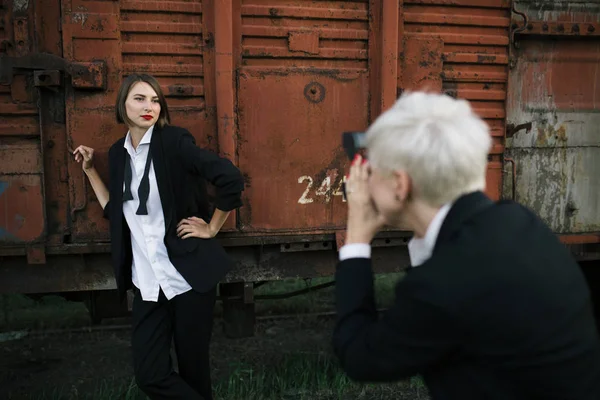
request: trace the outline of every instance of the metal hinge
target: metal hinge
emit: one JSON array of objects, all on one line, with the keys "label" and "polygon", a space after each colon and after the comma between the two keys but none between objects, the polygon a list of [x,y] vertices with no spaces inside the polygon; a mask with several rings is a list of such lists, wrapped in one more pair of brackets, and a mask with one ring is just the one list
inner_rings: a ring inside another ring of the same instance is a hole
[{"label": "metal hinge", "polygon": [[528,134],[531,131],[533,122],[526,122],[528,123],[523,123],[515,126],[514,124],[508,124],[506,127],[506,132],[505,137],[507,138],[511,138],[519,131],[525,129]]}]

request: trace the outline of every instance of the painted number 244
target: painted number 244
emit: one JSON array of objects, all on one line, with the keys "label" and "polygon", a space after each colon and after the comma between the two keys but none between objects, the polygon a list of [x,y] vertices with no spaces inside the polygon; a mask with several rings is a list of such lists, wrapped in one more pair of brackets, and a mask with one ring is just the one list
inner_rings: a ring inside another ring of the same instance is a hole
[{"label": "painted number 244", "polygon": [[[342,187],[343,179],[337,179],[337,170],[332,173],[329,173],[323,180],[314,193],[317,196],[324,196],[325,203],[329,203],[332,196],[342,196],[342,200],[345,202],[343,198]],[[315,199],[309,196],[314,187],[314,179],[310,176],[305,176],[298,177],[298,183],[306,185],[306,188],[298,201],[299,204],[308,204],[313,203]]]}]

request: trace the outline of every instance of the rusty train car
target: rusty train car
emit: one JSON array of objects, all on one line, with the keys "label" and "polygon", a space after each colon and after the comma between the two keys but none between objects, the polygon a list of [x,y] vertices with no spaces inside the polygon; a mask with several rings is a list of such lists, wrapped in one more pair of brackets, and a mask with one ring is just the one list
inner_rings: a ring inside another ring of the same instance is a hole
[{"label": "rusty train car", "polygon": [[[341,178],[348,165],[340,140],[342,131],[364,129],[405,90],[426,88],[469,100],[490,126],[494,144],[489,156],[487,191],[492,198],[512,198],[534,209],[581,259],[597,259],[600,240],[600,136],[595,134],[600,118],[600,5],[595,1],[475,0],[35,0],[3,0],[0,7],[0,293],[82,292],[94,299],[106,298],[115,287],[110,265],[108,226],[79,165],[74,162],[69,151],[81,143],[97,148],[97,169],[107,179],[107,149],[126,130],[114,121],[113,105],[121,79],[131,72],[146,72],[157,76],[167,96],[173,123],[190,130],[200,144],[230,158],[245,175],[244,206],[230,219],[219,237],[238,264],[220,289],[233,300],[229,309],[234,314],[253,308],[252,283],[294,277],[328,276],[334,272],[337,248],[342,243],[346,209],[340,192]],[[377,271],[394,271],[408,266],[407,242],[410,232],[386,231],[374,241]]]}]

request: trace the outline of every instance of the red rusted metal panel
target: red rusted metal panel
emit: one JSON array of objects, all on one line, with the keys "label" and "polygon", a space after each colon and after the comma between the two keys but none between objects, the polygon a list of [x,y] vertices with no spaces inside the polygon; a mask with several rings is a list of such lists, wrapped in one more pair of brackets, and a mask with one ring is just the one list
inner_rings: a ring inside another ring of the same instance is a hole
[{"label": "red rusted metal panel", "polygon": [[238,123],[241,140],[238,147],[239,166],[247,177],[248,186],[245,192],[245,206],[240,211],[240,225],[243,231],[312,231],[343,227],[346,209],[341,197],[340,184],[347,161],[340,142],[341,131],[366,129],[369,121],[369,93],[368,48],[369,26],[368,2],[341,1],[337,2],[267,1],[246,2],[242,6],[242,58],[238,76]]},{"label": "red rusted metal panel", "polygon": [[19,245],[37,241],[43,238],[45,223],[41,180],[39,175],[23,175],[19,177],[0,175],[0,244],[14,244]]},{"label": "red rusted metal panel", "polygon": [[403,39],[403,53],[399,77],[399,88],[401,92],[408,90],[426,90],[436,92],[440,92],[442,88],[443,48],[444,44],[441,38],[437,36],[423,36],[411,34],[407,34]]},{"label": "red rusted metal panel", "polygon": [[404,21],[404,36],[398,83],[399,90],[408,89],[427,89],[435,91],[442,91],[455,97],[468,99],[476,111],[490,126],[493,139],[493,146],[491,152],[492,162],[489,166],[487,177],[488,193],[495,199],[500,198],[498,168],[501,155],[504,149],[505,111],[505,102],[507,90],[510,13],[510,2],[506,0],[405,0],[399,15]]},{"label": "red rusted metal panel", "polygon": [[[596,172],[600,166],[600,141],[597,134],[597,127],[600,121],[600,82],[597,78],[600,62],[600,41],[587,38],[577,40],[573,37],[562,39],[556,35],[523,36],[517,33],[513,57],[515,61],[510,73],[510,88],[507,107],[507,122],[514,126],[525,124],[530,129],[516,130],[507,140],[507,154],[516,161],[516,199],[534,210],[555,232],[563,234],[586,234],[600,231],[599,193],[600,179]],[[581,4],[564,2],[553,7],[516,2],[515,7],[518,11],[513,17],[517,30],[522,22],[526,25],[532,23],[542,14],[546,17],[539,22],[551,27],[557,24],[582,24],[600,20],[600,7],[596,5],[584,8]],[[594,240],[595,235],[578,235],[574,240],[580,242]],[[562,239],[569,243],[571,239]]]},{"label": "red rusted metal panel", "polygon": [[39,146],[28,141],[20,140],[3,141],[0,145],[0,243],[23,245],[43,239],[45,226],[44,203],[42,184],[42,161]]},{"label": "red rusted metal panel", "polygon": [[[40,147],[40,133],[35,91],[32,80],[25,75],[20,75],[11,79],[10,86],[0,86],[0,246],[27,246],[44,241],[46,232],[45,207],[43,184],[43,160]],[[0,20],[4,29],[0,29],[0,51],[2,55],[11,57],[24,56],[30,53],[32,46],[32,6],[19,2],[11,2],[0,9]]]},{"label": "red rusted metal panel", "polygon": [[[80,90],[76,87],[79,82],[78,78],[65,82],[65,92],[66,120],[68,144],[66,151],[70,152],[79,145],[87,145],[96,148],[96,164],[102,177],[107,178],[107,150],[114,140],[122,133],[114,122],[114,104],[121,74],[121,54],[119,22],[119,3],[75,0],[62,0],[62,34],[63,56],[68,62],[85,63],[104,62],[107,68],[106,81],[102,88],[92,91]],[[78,163],[68,153],[66,161],[69,181],[70,231],[70,240],[74,242],[85,240],[108,240],[107,223],[102,217],[102,211],[93,200],[94,196]]]},{"label": "red rusted metal panel", "polygon": [[[380,0],[346,1],[254,0],[141,1],[36,0],[29,2],[9,2],[1,10],[0,53],[15,57],[48,53],[62,58],[36,58],[34,67],[10,77],[9,86],[0,86],[0,188],[1,227],[4,231],[0,253],[24,257],[10,264],[48,263],[23,270],[40,277],[40,283],[27,288],[27,279],[20,279],[20,291],[114,288],[103,254],[93,269],[74,263],[74,276],[63,266],[55,279],[56,255],[107,253],[108,226],[79,165],[73,162],[69,150],[82,143],[96,147],[99,173],[107,179],[107,148],[127,130],[114,122],[113,104],[122,77],[132,72],[146,72],[157,76],[170,104],[172,123],[188,128],[200,144],[230,158],[244,172],[247,183],[243,208],[227,222],[224,240],[239,266],[226,280],[256,280],[331,274],[335,263],[334,243],[342,244],[346,207],[341,198],[340,181],[349,164],[340,146],[341,131],[364,129],[405,90],[426,88],[469,100],[491,127],[493,143],[487,175],[487,193],[493,198],[516,196],[542,215],[568,243],[597,242],[600,223],[596,210],[595,171],[598,145],[592,131],[597,121],[595,71],[600,55],[596,38],[600,21],[597,8],[585,10],[580,1],[554,7],[540,1],[514,2],[517,12],[511,13],[509,0]],[[407,252],[389,249],[378,261],[386,270]],[[504,155],[506,116],[512,127]],[[18,273],[4,269],[1,277],[16,278]],[[45,30],[34,36],[33,27]],[[572,37],[568,45],[560,37]],[[43,274],[37,267],[51,268]],[[572,41],[580,35],[587,41]]]},{"label": "red rusted metal panel", "polygon": [[[340,133],[345,130],[364,129],[367,125],[368,111],[364,105],[368,103],[368,75],[366,71],[317,73],[287,71],[283,74],[279,72],[246,69],[239,73],[239,126],[244,132],[244,141],[240,148],[240,167],[248,177],[248,187],[245,193],[246,206],[240,210],[243,230],[310,230],[335,228],[343,226],[346,207],[342,200],[340,188],[343,173],[347,165],[346,155],[340,147]],[[262,91],[267,95],[255,96]],[[338,110],[346,110],[342,115]]]},{"label": "red rusted metal panel", "polygon": [[[220,155],[228,158],[237,164],[236,151],[236,134],[237,115],[235,109],[234,49],[234,23],[232,2],[224,0],[216,0],[214,6],[215,40],[215,74],[217,125],[217,131],[218,147]],[[237,222],[237,213],[232,213],[222,229],[227,230],[235,229]]]}]

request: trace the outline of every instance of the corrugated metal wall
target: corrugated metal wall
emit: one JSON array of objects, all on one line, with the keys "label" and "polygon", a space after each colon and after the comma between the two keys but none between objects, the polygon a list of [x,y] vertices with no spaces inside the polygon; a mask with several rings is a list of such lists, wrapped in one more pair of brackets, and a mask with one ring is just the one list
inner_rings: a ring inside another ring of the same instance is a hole
[{"label": "corrugated metal wall", "polygon": [[[214,76],[211,72],[205,73],[205,40],[209,40],[203,21],[203,8],[200,0],[184,2],[140,1],[120,1],[120,15],[121,45],[123,77],[135,72],[145,72],[157,77],[167,98],[172,119],[176,123],[189,129],[201,142],[205,146],[209,144],[207,137],[213,137],[216,127],[213,104],[213,113],[207,114],[205,80],[214,80]],[[217,150],[216,141],[211,141],[212,150]]]},{"label": "corrugated metal wall", "polygon": [[488,175],[488,194],[497,199],[500,195],[502,178],[502,166],[500,158],[504,148],[505,114],[505,104],[508,76],[509,31],[510,21],[510,1],[504,0],[407,0],[400,10],[399,19],[404,22],[403,29],[399,65],[399,89],[419,88],[426,84],[435,89],[440,89],[453,96],[469,100],[474,108],[489,123],[494,141]]}]

